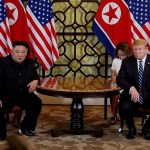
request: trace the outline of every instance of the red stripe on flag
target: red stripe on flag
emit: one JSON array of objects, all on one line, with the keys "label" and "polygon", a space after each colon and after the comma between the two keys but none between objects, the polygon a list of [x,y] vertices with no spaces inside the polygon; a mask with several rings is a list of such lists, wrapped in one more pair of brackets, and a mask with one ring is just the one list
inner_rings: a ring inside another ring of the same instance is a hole
[{"label": "red stripe on flag", "polygon": [[[56,38],[57,36],[56,35],[55,28],[52,21],[53,21],[53,19],[50,23],[51,29],[52,33],[51,31],[52,37],[52,41],[55,41],[53,42],[52,43],[52,49],[54,54],[56,58],[59,58],[58,48],[56,44],[57,44],[57,39]],[[54,44],[55,42],[55,46]]]},{"label": "red stripe on flag", "polygon": [[55,88],[57,85],[58,77],[53,77],[51,85],[52,88]]},{"label": "red stripe on flag", "polygon": [[[50,40],[49,39],[50,44],[52,57],[54,63],[54,61],[58,58],[59,58],[58,50],[55,48],[54,44],[55,43],[51,41],[56,41],[55,37],[54,39],[55,36],[53,36],[56,34],[51,24],[51,21],[48,27],[47,24],[44,28],[46,32],[49,36]],[[54,35],[53,34],[54,31]],[[56,59],[55,58],[56,56]]]},{"label": "red stripe on flag", "polygon": [[[51,66],[52,64],[52,62],[50,58],[43,48],[40,42],[41,41],[38,41],[37,37],[34,35],[32,31],[30,31],[30,34],[33,40],[41,51],[46,60],[50,63]],[[37,49],[33,48],[34,52],[36,52],[36,50]],[[42,36],[40,33],[39,36]],[[44,41],[43,40],[43,42],[44,42]],[[40,56],[39,55],[39,57],[40,57]]]},{"label": "red stripe on flag", "polygon": [[[32,47],[32,51],[33,50],[36,57],[45,70],[49,69],[46,65],[46,64],[43,60],[41,56],[42,55],[39,55],[35,49],[36,49],[35,46],[35,44],[34,44],[30,47]],[[33,39],[32,41],[30,37],[31,42],[34,43]]]},{"label": "red stripe on flag", "polygon": [[52,89],[56,88],[58,80],[58,77],[52,77],[48,78],[41,78],[41,87],[54,88]]},{"label": "red stripe on flag", "polygon": [[148,29],[144,24],[143,29],[147,34],[148,35],[150,35],[150,29]]},{"label": "red stripe on flag", "polygon": [[0,24],[0,31],[1,37],[0,41],[1,51],[1,58],[3,56],[4,57],[8,55],[10,53],[11,47],[12,46],[10,40],[11,35],[10,32],[9,28],[7,24],[6,19]]}]

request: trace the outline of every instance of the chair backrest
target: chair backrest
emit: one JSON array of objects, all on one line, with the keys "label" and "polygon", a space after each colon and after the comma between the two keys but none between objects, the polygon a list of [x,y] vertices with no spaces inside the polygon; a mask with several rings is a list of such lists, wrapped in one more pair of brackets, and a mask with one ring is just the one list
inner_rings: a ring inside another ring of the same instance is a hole
[{"label": "chair backrest", "polygon": [[148,115],[150,114],[150,109],[144,108],[142,107],[138,109],[139,111]]}]

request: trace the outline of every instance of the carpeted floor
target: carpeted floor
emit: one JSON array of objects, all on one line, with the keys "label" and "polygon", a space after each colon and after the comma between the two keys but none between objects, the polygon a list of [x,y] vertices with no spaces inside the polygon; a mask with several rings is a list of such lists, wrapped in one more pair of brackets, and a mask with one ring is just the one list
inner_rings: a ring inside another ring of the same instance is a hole
[{"label": "carpeted floor", "polygon": [[[29,142],[33,143],[37,150],[92,150],[145,150],[150,150],[150,141],[145,140],[140,134],[141,128],[141,120],[140,118],[136,118],[136,122],[137,132],[136,139],[130,141],[125,138],[127,132],[127,128],[125,127],[123,133],[118,133],[117,131],[120,122],[118,121],[116,125],[110,125],[109,122],[104,120],[103,117],[103,106],[85,106],[84,117],[84,122],[96,128],[97,127],[102,127],[104,131],[104,133],[103,137],[99,138],[94,137],[91,135],[85,134],[87,135],[70,135],[62,134],[58,137],[55,138],[50,136],[50,134],[49,130],[56,127],[57,126],[65,123],[69,123],[70,117],[70,110],[69,106],[64,105],[58,106],[60,105],[45,105],[47,106],[43,106],[43,108],[40,117],[38,121],[38,124],[36,132],[37,132],[37,136],[33,137],[29,137],[28,140]],[[17,130],[13,127],[11,123],[9,123],[8,128],[8,135],[10,135],[15,134]],[[0,150],[8,149],[7,148],[8,146],[6,141],[2,142],[0,142]],[[108,116],[110,111],[108,108]]]}]

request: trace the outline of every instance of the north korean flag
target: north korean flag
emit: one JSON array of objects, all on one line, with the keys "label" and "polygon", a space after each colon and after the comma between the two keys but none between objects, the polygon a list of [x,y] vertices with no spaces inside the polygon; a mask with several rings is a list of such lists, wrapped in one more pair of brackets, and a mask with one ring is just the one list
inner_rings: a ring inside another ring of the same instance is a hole
[{"label": "north korean flag", "polygon": [[93,31],[97,36],[99,40],[104,46],[108,51],[112,58],[114,57],[114,50],[116,46],[119,42],[127,42],[130,46],[131,44],[132,39],[131,36],[132,36],[131,29],[131,25],[130,12],[124,0],[102,0],[97,11],[92,28]]},{"label": "north korean flag", "polygon": [[4,0],[4,2],[6,6],[6,11],[9,21],[10,28],[11,34],[12,38],[11,36],[12,41],[19,40],[27,40],[25,39],[30,37],[28,37],[29,35],[27,31],[28,29],[27,23],[27,19],[25,9],[22,1],[20,0]]},{"label": "north korean flag", "polygon": [[[12,43],[14,41],[25,41],[29,43],[30,46],[29,37],[29,28],[28,28],[26,12],[23,1],[21,0],[4,0],[5,5],[6,7],[6,11],[9,21],[10,30],[11,34],[11,39]],[[32,53],[30,50],[30,56],[28,56],[32,58]]]}]

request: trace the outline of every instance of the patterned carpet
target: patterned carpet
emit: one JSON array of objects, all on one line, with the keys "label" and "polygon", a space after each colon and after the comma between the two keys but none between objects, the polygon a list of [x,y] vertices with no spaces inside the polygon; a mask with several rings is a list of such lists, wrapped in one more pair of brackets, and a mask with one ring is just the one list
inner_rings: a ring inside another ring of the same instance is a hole
[{"label": "patterned carpet", "polygon": [[[50,134],[49,130],[56,127],[57,126],[69,122],[70,116],[69,111],[70,113],[70,109],[69,106],[64,105],[58,106],[60,105],[45,105],[47,106],[43,106],[43,107],[40,117],[38,121],[38,124],[36,132],[37,132],[37,136],[28,138],[29,143],[33,143],[37,150],[68,150],[72,149],[73,150],[142,150],[150,150],[150,141],[144,140],[142,136],[140,136],[141,126],[140,127],[141,120],[140,118],[136,118],[136,122],[137,132],[136,139],[130,141],[125,138],[127,132],[127,128],[125,127],[123,133],[117,133],[117,130],[120,122],[118,121],[116,125],[110,125],[109,122],[104,120],[103,117],[103,106],[85,106],[84,117],[84,123],[89,124],[94,127],[102,127],[104,131],[104,135],[100,138],[96,138],[91,135],[86,134],[84,135],[70,135],[62,134],[58,137],[51,137]],[[8,128],[8,134],[10,135],[15,134],[17,130],[13,127],[11,123],[9,123]],[[5,150],[8,146],[6,141],[2,142],[0,142],[0,150]],[[108,116],[110,111],[108,108]]]}]

